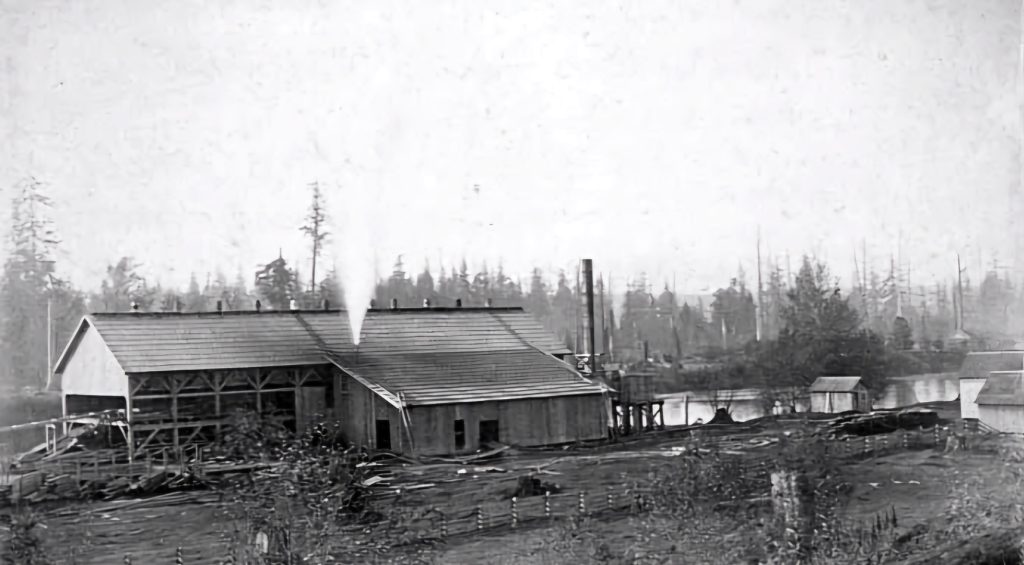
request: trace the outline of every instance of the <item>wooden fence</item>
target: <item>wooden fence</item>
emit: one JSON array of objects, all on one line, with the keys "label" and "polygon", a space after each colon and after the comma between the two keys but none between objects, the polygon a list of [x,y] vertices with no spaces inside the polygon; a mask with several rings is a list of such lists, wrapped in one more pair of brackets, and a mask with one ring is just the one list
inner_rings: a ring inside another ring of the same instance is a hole
[{"label": "wooden fence", "polygon": [[[617,483],[598,488],[575,490],[502,500],[460,498],[448,504],[439,504],[420,509],[420,516],[398,526],[408,542],[454,538],[534,526],[578,516],[610,517],[632,511],[642,511],[652,496],[652,492]],[[251,558],[251,551],[241,552],[228,541],[230,534],[222,529],[210,528],[187,536],[188,542],[175,548],[173,539],[161,539],[167,544],[162,549],[146,543],[138,524],[133,524],[134,530],[121,532],[112,528],[105,536],[123,537],[125,550],[135,544],[139,549],[123,555],[126,563],[136,559],[135,563],[187,563],[194,565],[229,563],[265,563]],[[823,442],[827,456],[842,460],[859,460],[903,451],[945,448],[948,438],[977,436],[988,433],[984,429],[965,427],[955,432],[949,426],[929,429],[902,431],[882,435],[828,439]],[[766,494],[770,489],[769,471],[774,461],[773,455],[753,449],[736,459],[755,481],[763,481],[761,487]],[[109,552],[101,559],[92,560],[81,552],[76,558],[56,561],[81,565],[109,562]],[[358,538],[368,536],[366,526],[343,527],[336,533]],[[151,516],[157,509],[147,509]],[[161,532],[166,538],[170,532]]]}]

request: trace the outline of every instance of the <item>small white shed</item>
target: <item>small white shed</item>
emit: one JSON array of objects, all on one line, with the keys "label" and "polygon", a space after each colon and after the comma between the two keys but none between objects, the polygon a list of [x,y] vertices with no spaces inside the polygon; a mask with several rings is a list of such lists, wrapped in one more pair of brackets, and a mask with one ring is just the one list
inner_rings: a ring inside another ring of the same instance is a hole
[{"label": "small white shed", "polygon": [[992,372],[978,394],[976,400],[980,421],[989,426],[1001,432],[1008,433],[1024,433],[1024,371]]},{"label": "small white shed", "polygon": [[811,412],[822,413],[837,413],[849,411],[867,411],[871,409],[871,404],[868,391],[859,376],[824,376],[816,379],[810,388]]}]

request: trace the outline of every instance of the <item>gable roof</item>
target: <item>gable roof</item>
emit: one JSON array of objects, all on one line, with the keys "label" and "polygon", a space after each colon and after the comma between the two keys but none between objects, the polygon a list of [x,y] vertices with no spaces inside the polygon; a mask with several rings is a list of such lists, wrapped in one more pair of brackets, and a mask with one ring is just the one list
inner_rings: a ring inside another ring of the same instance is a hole
[{"label": "gable roof", "polygon": [[[346,356],[355,352],[346,311],[318,311],[193,313],[99,313],[85,317],[56,364],[55,372],[60,374],[85,330],[91,325],[99,333],[126,373],[138,373],[326,364],[325,352]],[[432,309],[369,311],[364,321],[359,351],[371,354],[529,350],[561,355],[568,350],[545,331],[543,327],[522,309]]]},{"label": "gable roof", "polygon": [[997,372],[990,375],[986,380],[975,401],[979,405],[1001,405],[1024,406],[1024,372]]},{"label": "gable roof", "polygon": [[960,379],[979,378],[988,378],[992,371],[1007,371],[1024,370],[1024,351],[995,351],[993,352],[971,352],[966,355],[960,369]]},{"label": "gable roof", "polygon": [[[463,309],[408,309],[368,311],[362,327],[358,349],[361,354],[389,353],[478,352],[536,349],[555,355],[570,354],[569,350],[546,331],[531,315],[519,308]],[[329,350],[346,356],[356,352],[346,312],[330,316],[300,314],[302,318],[321,339]]]},{"label": "gable roof", "polygon": [[605,390],[602,386],[581,376],[568,364],[536,350],[520,349],[505,351],[479,352],[448,351],[387,354],[374,353],[342,358],[331,356],[335,365],[394,405],[429,405],[581,395],[601,394]]},{"label": "gable roof", "polygon": [[861,377],[857,376],[823,376],[816,379],[809,389],[810,392],[854,392],[857,387],[861,386]]}]

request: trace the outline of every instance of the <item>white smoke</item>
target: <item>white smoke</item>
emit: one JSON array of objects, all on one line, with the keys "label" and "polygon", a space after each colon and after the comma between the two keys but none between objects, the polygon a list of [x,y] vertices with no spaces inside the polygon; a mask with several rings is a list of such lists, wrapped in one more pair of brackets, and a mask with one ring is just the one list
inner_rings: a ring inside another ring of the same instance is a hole
[{"label": "white smoke", "polygon": [[341,284],[353,341],[356,346],[360,344],[361,329],[374,292],[375,284],[375,265],[373,224],[370,219],[374,217],[373,202],[370,196],[371,191],[353,187],[342,187],[339,196],[334,198],[334,212],[333,217],[336,223],[333,240]]}]

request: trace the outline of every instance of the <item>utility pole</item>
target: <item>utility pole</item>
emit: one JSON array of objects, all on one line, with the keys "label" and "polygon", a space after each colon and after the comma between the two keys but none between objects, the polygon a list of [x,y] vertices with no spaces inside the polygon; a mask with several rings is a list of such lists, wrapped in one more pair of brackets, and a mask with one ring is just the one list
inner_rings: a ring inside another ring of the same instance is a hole
[{"label": "utility pole", "polygon": [[958,306],[956,317],[957,329],[964,332],[964,305],[962,279],[962,275],[965,270],[961,266],[961,262],[959,254],[957,254],[958,278],[957,284]]},{"label": "utility pole", "polygon": [[756,330],[756,341],[760,342],[764,331],[765,317],[763,295],[762,270],[761,261],[761,237],[760,226],[758,226],[757,233],[757,273],[758,295],[757,302],[758,316],[756,320],[757,325]]},{"label": "utility pole", "polygon": [[53,367],[52,358],[53,350],[52,311],[52,300],[49,296],[47,299],[47,322],[46,326],[47,336],[47,369],[45,390],[49,392],[52,382]]}]

